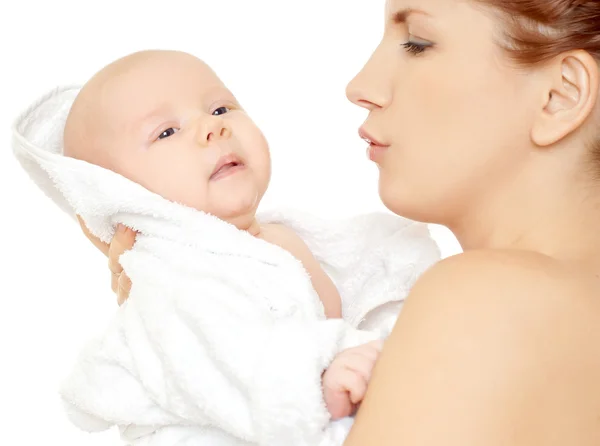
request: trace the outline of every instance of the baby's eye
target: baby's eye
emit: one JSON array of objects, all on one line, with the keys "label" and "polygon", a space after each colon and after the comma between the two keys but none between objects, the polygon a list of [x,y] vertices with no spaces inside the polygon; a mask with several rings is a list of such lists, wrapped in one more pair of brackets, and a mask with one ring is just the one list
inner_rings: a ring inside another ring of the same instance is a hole
[{"label": "baby's eye", "polygon": [[216,116],[224,114],[228,112],[229,110],[229,108],[224,106],[216,109],[212,114]]},{"label": "baby's eye", "polygon": [[169,128],[165,130],[158,136],[158,139],[164,139],[169,137],[176,133],[177,130],[174,128]]}]

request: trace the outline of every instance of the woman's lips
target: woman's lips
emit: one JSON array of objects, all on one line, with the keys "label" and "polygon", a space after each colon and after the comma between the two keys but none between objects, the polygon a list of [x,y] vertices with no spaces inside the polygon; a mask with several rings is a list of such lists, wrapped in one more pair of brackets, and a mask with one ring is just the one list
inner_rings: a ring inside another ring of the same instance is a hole
[{"label": "woman's lips", "polygon": [[380,146],[370,145],[367,149],[367,153],[369,160],[378,164],[381,163],[383,157],[387,149],[388,148],[384,146]]},{"label": "woman's lips", "polygon": [[369,144],[367,151],[368,158],[372,161],[377,163],[381,162],[382,158],[390,145],[383,143],[376,139],[363,128],[359,128],[359,136]]}]

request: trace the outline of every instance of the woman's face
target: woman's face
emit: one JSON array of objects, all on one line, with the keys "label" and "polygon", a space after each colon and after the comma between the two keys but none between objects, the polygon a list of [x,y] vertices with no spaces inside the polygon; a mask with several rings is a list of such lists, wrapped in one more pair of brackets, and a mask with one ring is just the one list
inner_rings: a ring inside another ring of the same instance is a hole
[{"label": "woman's face", "polygon": [[530,130],[540,98],[541,88],[535,88],[535,72],[515,67],[497,43],[502,29],[492,14],[466,0],[387,0],[384,36],[369,61],[348,86],[347,95],[352,102],[368,110],[369,116],[361,129],[363,137],[379,143],[371,146],[371,156],[380,168],[380,196],[387,207],[398,214],[421,221],[446,224],[466,213],[479,200],[484,200],[487,192],[511,180],[526,162],[531,143]]}]

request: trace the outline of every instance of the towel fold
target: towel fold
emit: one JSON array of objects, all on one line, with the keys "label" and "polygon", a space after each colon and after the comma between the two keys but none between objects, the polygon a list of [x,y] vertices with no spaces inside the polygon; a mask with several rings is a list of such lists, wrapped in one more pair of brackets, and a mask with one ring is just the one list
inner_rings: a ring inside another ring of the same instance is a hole
[{"label": "towel fold", "polygon": [[327,321],[320,301],[302,264],[285,250],[254,237],[210,215],[167,200],[112,171],[62,155],[62,129],[78,87],[56,88],[25,111],[15,122],[13,144],[15,156],[37,185],[64,211],[81,216],[92,233],[108,243],[118,222],[139,231],[135,246],[119,260],[132,281],[130,296],[101,337],[90,342],[82,351],[60,391],[72,423],[87,431],[96,431],[118,426],[124,439],[135,445],[328,445],[341,444],[352,420],[331,423],[322,398],[321,375],[334,356],[344,349],[387,336],[393,325],[405,295],[419,275],[439,259],[439,251],[426,226],[380,212],[337,221],[327,221],[299,212],[278,210],[259,214],[262,223],[281,223],[293,229],[307,244],[337,286],[342,298],[344,319]]}]

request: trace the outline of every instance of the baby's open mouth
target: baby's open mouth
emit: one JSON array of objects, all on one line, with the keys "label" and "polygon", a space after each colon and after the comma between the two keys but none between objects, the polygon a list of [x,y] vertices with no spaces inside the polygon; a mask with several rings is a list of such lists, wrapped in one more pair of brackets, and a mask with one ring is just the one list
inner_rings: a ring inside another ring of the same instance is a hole
[{"label": "baby's open mouth", "polygon": [[234,154],[230,154],[224,156],[220,158],[215,167],[210,177],[210,180],[220,179],[235,173],[243,169],[245,166],[242,160]]}]

